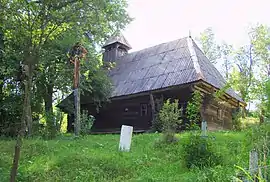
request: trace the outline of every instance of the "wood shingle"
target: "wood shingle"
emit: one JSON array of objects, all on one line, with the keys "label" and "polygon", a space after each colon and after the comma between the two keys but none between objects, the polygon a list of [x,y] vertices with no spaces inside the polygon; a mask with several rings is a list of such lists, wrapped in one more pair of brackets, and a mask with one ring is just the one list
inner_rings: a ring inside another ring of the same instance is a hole
[{"label": "wood shingle", "polygon": [[[196,44],[189,36],[184,38],[180,39],[154,46],[146,49],[128,54],[118,58],[116,61],[116,67],[112,69],[110,74],[114,89],[111,97],[116,97],[139,93],[184,84],[202,80],[219,89],[225,86],[226,82],[222,76],[210,61],[209,61]],[[243,101],[232,89],[228,89],[227,93],[239,101]]]}]

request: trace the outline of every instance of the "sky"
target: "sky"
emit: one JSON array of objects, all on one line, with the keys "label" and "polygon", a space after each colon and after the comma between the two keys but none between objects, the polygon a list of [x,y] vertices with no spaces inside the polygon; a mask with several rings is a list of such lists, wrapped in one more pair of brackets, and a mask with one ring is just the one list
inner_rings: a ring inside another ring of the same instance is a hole
[{"label": "sky", "polygon": [[[234,46],[234,48],[249,44],[249,28],[259,23],[270,25],[270,0],[128,0],[128,13],[134,19],[126,28],[122,33],[126,38],[132,47],[131,52],[139,50],[162,43],[188,36],[190,31],[192,38],[198,37],[200,33],[204,31],[208,26],[212,28],[218,42],[224,41]],[[250,109],[254,109],[255,105],[251,104]]]},{"label": "sky", "polygon": [[128,0],[128,13],[134,19],[126,28],[122,33],[126,38],[132,47],[131,52],[173,40],[188,36],[190,31],[193,38],[197,37],[200,33],[208,27],[212,27],[218,41],[225,41],[237,48],[242,45],[248,44],[249,40],[248,35],[248,28],[259,23],[270,25],[270,0],[198,0]]}]

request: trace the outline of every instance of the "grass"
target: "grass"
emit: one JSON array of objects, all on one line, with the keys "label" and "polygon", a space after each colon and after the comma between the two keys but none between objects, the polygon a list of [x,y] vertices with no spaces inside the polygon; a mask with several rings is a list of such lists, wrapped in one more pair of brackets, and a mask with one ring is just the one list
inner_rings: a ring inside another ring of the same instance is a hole
[{"label": "grass", "polygon": [[[167,145],[161,144],[157,146],[156,141],[160,138],[160,134],[139,134],[133,136],[131,152],[118,152],[119,135],[92,135],[79,138],[67,137],[63,137],[53,140],[45,141],[41,139],[31,139],[24,140],[19,167],[18,177],[17,180],[25,182],[66,181],[76,181],[80,182],[87,181],[129,181],[131,182],[160,181],[230,181],[235,173],[235,169],[234,165],[237,165],[246,167],[248,163],[248,153],[249,149],[246,147],[245,132],[214,132],[210,134],[215,138],[217,151],[221,153],[224,159],[224,163],[220,166],[212,168],[207,168],[202,170],[196,169],[189,170],[185,166],[183,158],[182,144],[186,142],[188,137],[188,133],[184,133],[177,136],[180,141],[176,144]],[[0,182],[8,181],[12,160],[15,141],[11,140],[0,140]]]}]

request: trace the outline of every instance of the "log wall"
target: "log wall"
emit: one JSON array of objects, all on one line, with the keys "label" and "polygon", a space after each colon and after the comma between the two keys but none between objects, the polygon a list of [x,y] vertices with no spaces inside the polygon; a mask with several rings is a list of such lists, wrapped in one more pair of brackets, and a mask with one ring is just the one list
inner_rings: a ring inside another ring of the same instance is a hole
[{"label": "log wall", "polygon": [[218,103],[217,101],[213,100],[211,100],[205,107],[204,111],[202,113],[202,117],[207,121],[208,129],[209,130],[221,130],[232,129],[232,108],[227,105]]}]

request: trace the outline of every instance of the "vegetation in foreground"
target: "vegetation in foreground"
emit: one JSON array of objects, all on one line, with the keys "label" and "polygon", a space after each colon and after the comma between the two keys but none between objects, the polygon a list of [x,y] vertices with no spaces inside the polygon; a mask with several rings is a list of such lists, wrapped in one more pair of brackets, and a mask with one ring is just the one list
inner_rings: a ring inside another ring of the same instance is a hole
[{"label": "vegetation in foreground", "polygon": [[[131,152],[127,153],[118,151],[119,135],[92,135],[79,138],[74,138],[70,136],[65,136],[52,140],[47,141],[39,139],[25,139],[20,162],[17,180],[20,181],[114,181],[210,181],[231,181],[232,177],[236,175],[236,169],[234,165],[248,168],[249,143],[246,139],[246,132],[231,132],[216,132],[210,133],[212,139],[215,143],[215,153],[222,157],[222,163],[213,167],[206,167],[201,169],[194,167],[189,169],[185,163],[185,152],[183,147],[190,139],[190,132],[177,135],[178,139],[178,143],[168,144],[157,142],[161,138],[160,134],[139,134],[133,136]],[[0,171],[1,181],[8,181],[14,147],[14,140],[0,140],[0,151],[1,155],[0,162]]]}]

